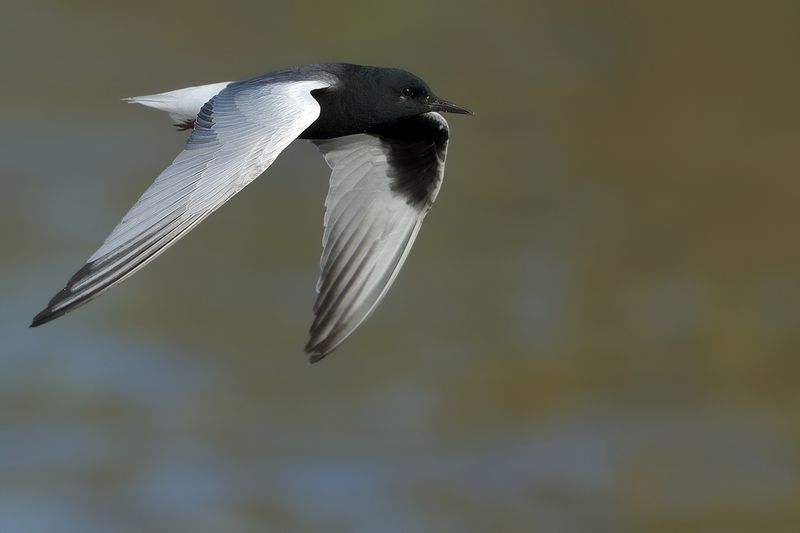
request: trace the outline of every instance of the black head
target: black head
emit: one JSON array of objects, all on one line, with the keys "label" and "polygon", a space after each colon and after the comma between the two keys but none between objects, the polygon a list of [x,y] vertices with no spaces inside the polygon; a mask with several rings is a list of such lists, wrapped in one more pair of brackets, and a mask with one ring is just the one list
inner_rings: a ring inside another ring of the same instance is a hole
[{"label": "black head", "polygon": [[423,80],[406,71],[392,68],[372,67],[341,63],[313,66],[326,75],[332,74],[339,80],[329,89],[322,89],[311,92],[321,105],[320,117],[299,137],[321,139],[374,131],[398,121],[430,112],[443,112],[471,114],[469,110],[437,97]]},{"label": "black head", "polygon": [[467,109],[437,97],[426,83],[418,77],[404,70],[389,68],[376,68],[363,71],[363,75],[368,78],[364,85],[371,86],[371,91],[360,93],[362,100],[361,104],[369,108],[370,115],[375,123],[385,123],[407,118],[434,111],[467,114],[472,114]]}]

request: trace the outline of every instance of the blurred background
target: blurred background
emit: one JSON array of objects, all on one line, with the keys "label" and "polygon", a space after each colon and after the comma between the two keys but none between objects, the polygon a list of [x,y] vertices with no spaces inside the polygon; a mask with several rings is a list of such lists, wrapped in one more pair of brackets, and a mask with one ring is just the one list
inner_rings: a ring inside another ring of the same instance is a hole
[{"label": "blurred background", "polygon": [[[793,2],[456,1],[422,2],[126,2],[5,2],[2,24],[3,127],[0,131],[0,293],[0,532],[411,531],[800,532],[800,254],[798,249],[800,4]],[[311,367],[302,352],[312,315],[328,170],[309,143],[294,144],[262,177],[152,265],[90,305],[40,329],[27,329],[30,319],[83,263],[186,140],[160,112],[123,104],[119,98],[253,76],[291,64],[336,61],[403,67],[421,76],[442,96],[474,109],[476,117],[450,116],[451,144],[444,186],[405,268],[380,308],[333,356]]]}]

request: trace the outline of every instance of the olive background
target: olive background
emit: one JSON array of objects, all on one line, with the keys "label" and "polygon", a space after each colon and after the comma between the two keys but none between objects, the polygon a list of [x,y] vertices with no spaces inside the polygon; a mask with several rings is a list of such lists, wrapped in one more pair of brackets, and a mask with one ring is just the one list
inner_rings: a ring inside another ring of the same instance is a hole
[{"label": "olive background", "polygon": [[[3,109],[0,139],[0,532],[289,531],[800,532],[800,255],[797,242],[800,159],[800,5],[796,2],[465,1],[341,2],[129,2],[14,0],[4,3],[0,31]],[[475,117],[450,116],[451,145],[441,193],[396,284],[373,316],[333,355],[312,367],[302,352],[311,320],[328,170],[309,143],[296,143],[262,176],[152,265],[94,302],[42,328],[27,329],[30,319],[81,265],[186,140],[161,112],[124,104],[119,98],[253,76],[289,65],[329,61],[402,67],[424,78],[440,96],[474,109]]]}]

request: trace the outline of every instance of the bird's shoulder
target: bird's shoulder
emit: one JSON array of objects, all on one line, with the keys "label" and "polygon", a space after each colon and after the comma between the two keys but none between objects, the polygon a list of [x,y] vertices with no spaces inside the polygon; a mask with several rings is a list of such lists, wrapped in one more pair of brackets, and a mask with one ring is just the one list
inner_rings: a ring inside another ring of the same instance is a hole
[{"label": "bird's shoulder", "polygon": [[332,86],[340,85],[347,76],[352,67],[357,66],[341,63],[332,63],[328,64],[314,64],[300,65],[273,71],[230,84],[227,89],[232,92],[278,84],[312,82],[317,82]]}]

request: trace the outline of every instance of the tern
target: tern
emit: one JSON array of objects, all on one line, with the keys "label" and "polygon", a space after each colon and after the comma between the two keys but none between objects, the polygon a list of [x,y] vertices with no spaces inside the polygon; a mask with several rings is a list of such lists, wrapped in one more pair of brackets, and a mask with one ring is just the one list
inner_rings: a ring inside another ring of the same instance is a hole
[{"label": "tern", "polygon": [[192,130],[184,148],[143,194],[97,250],[33,320],[31,327],[42,325],[86,303],[144,267],[262,173],[295,139],[305,139],[315,144],[332,170],[325,206],[323,244],[313,321],[305,350],[312,363],[321,360],[351,335],[383,299],[403,264],[442,183],[450,129],[440,112],[471,114],[470,110],[437,97],[422,79],[401,69],[335,63],[297,66],[242,81],[210,84],[125,100],[168,112],[179,130]]}]

